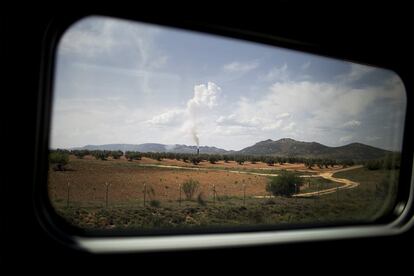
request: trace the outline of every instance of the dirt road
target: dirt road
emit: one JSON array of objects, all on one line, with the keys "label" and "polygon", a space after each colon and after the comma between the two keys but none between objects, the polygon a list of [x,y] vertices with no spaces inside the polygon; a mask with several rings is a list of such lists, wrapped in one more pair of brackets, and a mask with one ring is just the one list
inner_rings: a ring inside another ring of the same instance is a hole
[{"label": "dirt road", "polygon": [[173,169],[192,170],[201,171],[223,171],[231,173],[244,174],[254,175],[265,176],[269,176],[273,177],[278,176],[277,174],[261,173],[252,172],[246,171],[240,171],[224,169],[214,168],[202,168],[188,167],[169,165],[149,164],[137,164],[137,166],[146,167],[168,168]]},{"label": "dirt road", "polygon": [[[338,187],[330,188],[323,190],[292,195],[295,197],[306,197],[319,196],[328,194],[336,192],[337,190],[350,189],[357,187],[360,184],[347,179],[333,177],[334,173],[345,171],[352,170],[363,167],[361,164],[356,166],[335,170],[328,172],[320,172],[314,175],[302,175],[299,177],[321,177],[331,181],[339,183],[344,185]],[[173,169],[195,170],[200,171],[212,171],[223,170],[230,173],[245,174],[275,177],[279,175],[275,174],[259,173],[254,172],[242,171],[228,170],[213,168],[202,168],[186,167],[169,165],[149,164],[139,164],[139,166],[148,167],[168,168]],[[270,196],[255,196],[255,198],[264,198]]]},{"label": "dirt road", "polygon": [[[314,192],[311,192],[299,194],[294,195],[294,197],[309,197],[317,195],[317,196],[324,195],[336,192],[338,190],[347,189],[351,189],[356,187],[360,184],[359,183],[346,179],[333,177],[333,174],[339,172],[351,170],[363,167],[362,165],[356,165],[358,166],[354,166],[347,168],[341,169],[330,172],[324,172],[320,173],[316,176],[324,178],[344,185]],[[309,177],[313,177],[315,176],[311,176]]]}]

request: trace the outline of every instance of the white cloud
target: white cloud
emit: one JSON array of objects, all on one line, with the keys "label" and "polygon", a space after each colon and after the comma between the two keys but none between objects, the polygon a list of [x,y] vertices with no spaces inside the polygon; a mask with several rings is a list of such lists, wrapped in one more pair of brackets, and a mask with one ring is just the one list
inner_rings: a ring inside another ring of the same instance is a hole
[{"label": "white cloud", "polygon": [[381,139],[381,137],[377,136],[369,136],[365,137],[365,140],[369,142],[376,141]]},{"label": "white cloud", "polygon": [[288,125],[283,128],[283,130],[288,131],[293,130],[293,129],[296,124],[295,122],[290,122]]},{"label": "white cloud", "polygon": [[349,135],[350,136],[346,136],[340,137],[339,142],[344,143],[348,142],[352,140],[353,136]]},{"label": "white cloud", "polygon": [[173,125],[177,124],[182,123],[185,112],[184,110],[175,109],[160,114],[155,116],[149,120],[147,122],[154,125]]},{"label": "white cloud", "polygon": [[194,93],[192,98],[187,101],[185,108],[176,108],[156,115],[146,122],[155,125],[159,125],[172,126],[180,123],[185,125],[185,121],[191,121],[195,124],[195,121],[199,120],[198,116],[203,115],[204,111],[214,108],[217,104],[217,99],[220,93],[221,88],[212,82],[208,82],[207,85],[203,84],[194,86]]},{"label": "white cloud", "polygon": [[247,136],[251,135],[252,131],[256,131],[254,127],[235,125],[225,126],[217,125],[219,126],[216,126],[212,133],[213,134],[217,136],[218,135],[227,137],[230,136]]},{"label": "white cloud", "polygon": [[361,122],[357,120],[351,120],[343,124],[344,127],[357,127],[361,125]]},{"label": "white cloud", "polygon": [[261,130],[266,131],[279,129],[283,121],[284,120],[277,120],[277,121],[273,123],[274,122],[268,122],[267,124],[263,124],[261,127]]},{"label": "white cloud", "polygon": [[236,62],[229,63],[224,65],[223,68],[224,71],[229,72],[246,73],[257,68],[259,64],[257,63],[259,62],[248,62],[246,63],[240,62],[234,61]]},{"label": "white cloud", "polygon": [[367,66],[359,64],[351,63],[350,65],[350,69],[348,73],[339,75],[337,77],[338,80],[344,83],[351,83],[356,81],[362,78],[368,74],[375,71],[375,67]]},{"label": "white cloud", "polygon": [[68,53],[90,57],[103,53],[108,52],[119,43],[113,38],[114,21],[110,20],[95,20],[93,24],[90,24],[92,18],[88,18],[80,21],[71,26],[68,31],[65,32],[60,41],[59,50],[64,53]]},{"label": "white cloud", "polygon": [[306,70],[310,67],[311,63],[312,62],[308,61],[306,62],[301,65],[301,69],[304,70]]},{"label": "white cloud", "polygon": [[160,51],[154,41],[159,31],[158,27],[135,24],[125,20],[114,19],[108,20],[107,18],[99,16],[90,16],[77,22],[65,32],[59,44],[59,55],[70,55],[71,59],[79,59],[96,64],[96,60],[100,64],[121,67],[137,69],[155,69],[163,67],[169,58],[164,52]]},{"label": "white cloud", "polygon": [[204,107],[211,108],[217,105],[217,98],[220,93],[221,89],[221,88],[214,83],[212,82],[208,82],[206,87],[206,85],[205,84],[197,85],[194,87],[194,97],[187,102],[187,107],[190,112],[192,112],[196,110]]},{"label": "white cloud", "polygon": [[[252,137],[259,134],[272,139],[287,137],[295,137],[309,141],[316,141],[333,146],[337,146],[351,139],[355,139],[354,129],[362,125],[361,121],[354,118],[362,118],[370,112],[377,112],[375,103],[390,98],[389,92],[382,88],[372,87],[361,89],[352,88],[346,85],[326,83],[327,82],[291,81],[289,82],[276,82],[266,91],[262,93],[262,97],[254,98],[240,97],[229,115],[222,115],[216,122],[224,133],[227,128],[230,133],[248,129]],[[368,126],[358,131],[368,131]],[[364,138],[358,136],[360,140]]]},{"label": "white cloud", "polygon": [[286,112],[282,113],[278,115],[277,114],[275,118],[285,118],[290,116],[290,113]]},{"label": "white cloud", "polygon": [[273,130],[279,128],[283,120],[271,120],[267,118],[263,118],[255,116],[248,118],[240,114],[240,116],[235,114],[231,114],[228,116],[221,116],[215,121],[219,126],[236,127],[241,127],[258,130]]},{"label": "white cloud", "polygon": [[286,63],[280,67],[275,67],[271,68],[269,72],[264,76],[261,78],[267,81],[275,82],[276,81],[281,81],[283,82],[288,80],[289,78],[288,67]]}]

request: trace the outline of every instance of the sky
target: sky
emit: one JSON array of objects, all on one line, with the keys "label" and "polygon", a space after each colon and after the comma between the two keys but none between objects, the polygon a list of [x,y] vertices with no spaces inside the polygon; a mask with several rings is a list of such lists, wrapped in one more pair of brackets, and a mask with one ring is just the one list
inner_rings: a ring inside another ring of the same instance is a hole
[{"label": "sky", "polygon": [[356,142],[391,150],[401,150],[406,101],[404,85],[398,76],[392,71],[250,42],[123,20],[95,16],[85,18],[72,25],[59,41],[56,55],[50,148],[68,148],[89,145],[120,143],[136,144],[153,143],[214,146],[228,150],[239,150],[263,140],[287,138],[310,142],[314,141],[329,146],[340,146]]}]

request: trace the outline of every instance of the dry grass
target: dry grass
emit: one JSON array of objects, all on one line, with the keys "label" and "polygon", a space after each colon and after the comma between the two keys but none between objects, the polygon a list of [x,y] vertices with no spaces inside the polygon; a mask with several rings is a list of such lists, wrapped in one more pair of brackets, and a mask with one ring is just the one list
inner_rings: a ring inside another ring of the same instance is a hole
[{"label": "dry grass", "polygon": [[175,169],[154,168],[134,166],[134,162],[130,162],[123,160],[113,160],[103,161],[83,159],[71,159],[70,164],[71,170],[63,172],[50,170],[49,175],[49,194],[52,201],[65,201],[67,194],[67,183],[70,182],[70,197],[72,201],[86,205],[92,202],[104,202],[106,191],[105,183],[109,183],[109,198],[112,203],[121,202],[139,201],[143,199],[144,182],[148,186],[154,189],[155,195],[152,199],[156,199],[162,201],[175,200],[179,200],[179,185],[190,178],[200,182],[199,192],[201,192],[207,197],[212,197],[212,186],[214,183],[217,195],[226,195],[239,196],[243,195],[243,183],[246,188],[246,195],[260,195],[264,193],[267,177],[263,176],[230,173],[225,171],[199,171]]}]

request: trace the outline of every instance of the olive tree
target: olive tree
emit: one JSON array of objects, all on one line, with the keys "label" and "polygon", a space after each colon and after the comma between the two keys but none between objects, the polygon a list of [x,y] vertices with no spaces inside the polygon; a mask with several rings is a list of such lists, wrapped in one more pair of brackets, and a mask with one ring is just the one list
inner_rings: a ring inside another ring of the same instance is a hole
[{"label": "olive tree", "polygon": [[69,161],[69,153],[54,151],[49,154],[49,162],[54,165],[53,169],[57,171],[64,171],[65,169],[65,165],[67,165]]},{"label": "olive tree", "polygon": [[278,176],[270,178],[268,184],[267,182],[266,191],[267,191],[271,193],[275,196],[284,196],[289,197],[298,192],[299,188],[302,184],[302,178],[301,178],[296,174],[292,172],[284,171],[282,171]]}]

